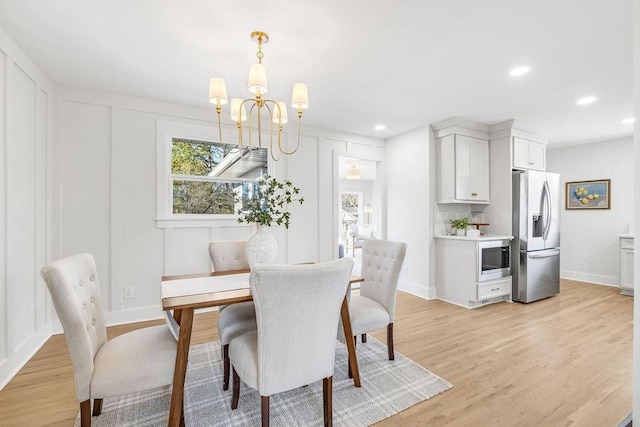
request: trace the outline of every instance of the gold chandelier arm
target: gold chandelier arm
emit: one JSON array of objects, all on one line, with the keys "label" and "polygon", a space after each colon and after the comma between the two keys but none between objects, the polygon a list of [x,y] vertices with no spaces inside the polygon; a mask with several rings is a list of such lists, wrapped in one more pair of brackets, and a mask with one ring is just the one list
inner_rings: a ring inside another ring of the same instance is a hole
[{"label": "gold chandelier arm", "polygon": [[[251,125],[254,107],[255,109],[258,104],[254,102],[251,106],[247,115],[247,127],[249,135],[248,137],[249,145],[248,145],[250,150],[254,149],[253,148],[252,135],[252,127]],[[259,138],[259,146],[261,149],[261,142]],[[256,101],[253,99],[249,99],[251,100],[246,100],[248,101]],[[258,114],[259,112],[259,106],[258,108]]]},{"label": "gold chandelier arm", "polygon": [[[256,101],[250,98],[249,99],[245,99],[240,103],[239,110],[239,114],[238,118],[237,125],[239,129],[239,146],[242,151],[244,142],[242,132],[243,127],[242,122],[242,113],[243,109],[246,109],[246,103]],[[249,109],[247,116],[247,127],[249,135],[249,145],[248,143],[249,153],[252,149],[251,124],[251,114],[255,105],[254,103]]]},{"label": "gold chandelier arm", "polygon": [[301,113],[299,110],[298,117],[297,142],[296,147],[291,151],[286,151],[282,146],[280,139],[278,141],[279,148],[282,153],[282,154],[289,155],[294,154],[298,150],[300,146],[301,126]]},{"label": "gold chandelier arm", "polygon": [[258,144],[261,149],[262,147],[262,134],[261,136],[262,123],[261,110],[264,103],[260,98],[256,98],[259,100],[256,104],[258,109],[257,112],[257,124]]},{"label": "gold chandelier arm", "polygon": [[[274,161],[278,161],[282,156],[282,152],[280,152],[276,159],[276,157],[274,154],[276,150],[274,150],[273,138],[273,134],[274,130],[273,131],[274,124],[272,112],[270,110],[270,150],[271,156]],[[282,132],[281,120],[281,116],[280,114],[278,125],[277,138],[278,138],[277,142],[279,148],[280,145],[280,140]],[[276,101],[274,102],[275,108],[280,108]]]},{"label": "gold chandelier arm", "polygon": [[243,144],[242,127],[242,122],[240,119],[237,121],[238,135],[238,143],[239,149],[242,153],[243,148]]},{"label": "gold chandelier arm", "polygon": [[222,108],[221,107],[220,101],[218,98],[216,105],[216,109],[218,125],[219,135],[219,142],[222,143],[221,121],[221,112]]},{"label": "gold chandelier arm", "polygon": [[[273,160],[278,161],[282,156],[282,154],[287,155],[295,153],[298,149],[300,145],[300,134],[301,110],[298,111],[298,131],[297,144],[295,149],[291,151],[287,151],[282,144],[282,113],[281,108],[277,101],[271,100],[263,100],[264,105],[268,108],[271,123],[270,132],[270,148],[271,156]],[[273,112],[267,103],[272,103],[274,109],[277,108],[279,113],[278,118],[277,144],[278,150],[280,154],[277,158],[274,154],[275,150],[273,150]]]},{"label": "gold chandelier arm", "polygon": [[[276,101],[272,100],[263,100],[263,104],[266,108],[268,112],[270,125],[269,138],[269,151],[270,155],[274,161],[280,161],[281,155],[276,157],[274,148],[273,139],[273,114],[276,108],[280,108]],[[280,115],[278,137],[278,142],[280,137],[282,128],[281,124],[281,117]],[[270,102],[273,105],[274,111],[269,105]]]}]

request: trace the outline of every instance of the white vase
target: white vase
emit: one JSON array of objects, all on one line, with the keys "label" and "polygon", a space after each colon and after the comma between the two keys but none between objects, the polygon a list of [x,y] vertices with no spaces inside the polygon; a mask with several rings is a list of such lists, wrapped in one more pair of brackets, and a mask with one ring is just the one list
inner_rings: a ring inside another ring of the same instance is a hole
[{"label": "white vase", "polygon": [[275,262],[277,251],[277,243],[275,238],[266,231],[266,227],[264,226],[257,225],[257,230],[248,237],[246,247],[247,259],[250,269],[256,264],[263,263],[271,264]]},{"label": "white vase", "polygon": [[456,229],[456,234],[459,236],[465,236],[466,232],[466,230],[464,229]]}]

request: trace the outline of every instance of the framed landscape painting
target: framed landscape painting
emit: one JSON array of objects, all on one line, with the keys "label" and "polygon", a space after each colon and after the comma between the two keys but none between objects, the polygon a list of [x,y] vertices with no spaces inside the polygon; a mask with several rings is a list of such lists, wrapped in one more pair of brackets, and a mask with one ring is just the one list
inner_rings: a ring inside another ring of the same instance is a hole
[{"label": "framed landscape painting", "polygon": [[566,209],[610,209],[610,179],[598,180],[566,182]]}]

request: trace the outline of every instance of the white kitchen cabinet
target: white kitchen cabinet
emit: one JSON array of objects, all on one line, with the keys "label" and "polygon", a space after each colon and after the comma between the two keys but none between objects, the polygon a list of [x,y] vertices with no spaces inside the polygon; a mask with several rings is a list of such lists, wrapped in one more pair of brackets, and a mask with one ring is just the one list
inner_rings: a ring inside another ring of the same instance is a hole
[{"label": "white kitchen cabinet", "polygon": [[468,237],[448,236],[435,236],[435,252],[436,270],[435,275],[436,295],[438,299],[466,308],[476,308],[484,305],[506,301],[511,302],[512,298],[512,276],[485,281],[479,280],[478,250],[480,242],[495,240],[511,239],[513,236],[499,236]]},{"label": "white kitchen cabinet", "polygon": [[489,301],[493,302],[494,299],[506,296],[509,296],[509,300],[511,298],[512,286],[512,281],[511,276],[508,277],[485,282],[479,282],[477,285],[478,294],[476,300],[481,302],[485,301]]},{"label": "white kitchen cabinet", "polygon": [[439,178],[438,183],[438,203],[489,203],[489,141],[457,134],[451,134],[437,140]]},{"label": "white kitchen cabinet", "polygon": [[542,171],[546,171],[546,146],[542,143],[536,142],[517,137],[513,137],[513,145],[512,149],[513,157],[513,168],[520,169],[529,169]]},{"label": "white kitchen cabinet", "polygon": [[634,237],[631,235],[623,235],[619,236],[620,244],[620,282],[621,294],[634,296]]}]

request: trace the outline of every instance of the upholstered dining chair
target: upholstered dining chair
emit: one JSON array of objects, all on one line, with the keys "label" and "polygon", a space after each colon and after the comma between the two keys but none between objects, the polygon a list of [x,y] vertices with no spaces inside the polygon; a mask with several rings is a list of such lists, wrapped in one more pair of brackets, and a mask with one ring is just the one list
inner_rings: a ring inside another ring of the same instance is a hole
[{"label": "upholstered dining chair", "polygon": [[[223,376],[223,390],[228,390],[230,377],[230,366],[228,354],[228,347],[232,339],[245,333],[256,330],[255,309],[252,301],[219,307],[218,325],[217,324],[222,354],[224,375]],[[209,253],[213,265],[214,271],[225,271],[249,269],[246,253],[246,241],[242,240],[236,241],[214,241],[209,244]]]},{"label": "upholstered dining chair", "polygon": [[93,398],[93,416],[101,415],[103,399],[128,394],[173,383],[177,344],[170,332],[164,325],[135,330],[107,341],[107,337],[95,260],[91,254],[78,254],[55,261],[42,268],[41,274],[51,295],[54,306],[62,325],[73,364],[77,397],[80,403],[81,427],[91,426],[91,401]]},{"label": "upholstered dining chair", "polygon": [[324,426],[332,425],[332,383],[338,322],[342,302],[345,296],[353,266],[353,259],[342,258],[338,260],[315,264],[295,265],[273,265],[257,264],[250,275],[250,286],[256,308],[257,330],[234,338],[229,345],[229,355],[233,370],[233,386],[232,409],[236,409],[238,405],[241,379],[249,386],[257,390],[261,396],[262,426],[269,426],[269,396],[323,380]]},{"label": "upholstered dining chair", "polygon": [[391,241],[367,239],[363,241],[361,275],[364,279],[360,286],[360,293],[350,297],[349,308],[352,329],[354,341],[358,335],[362,335],[362,341],[366,343],[366,333],[387,327],[387,343],[389,360],[394,360],[393,337],[393,325],[395,312],[396,294],[399,276],[406,253],[406,243]]}]

